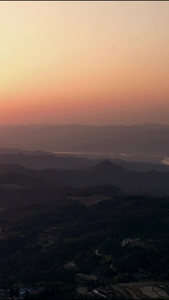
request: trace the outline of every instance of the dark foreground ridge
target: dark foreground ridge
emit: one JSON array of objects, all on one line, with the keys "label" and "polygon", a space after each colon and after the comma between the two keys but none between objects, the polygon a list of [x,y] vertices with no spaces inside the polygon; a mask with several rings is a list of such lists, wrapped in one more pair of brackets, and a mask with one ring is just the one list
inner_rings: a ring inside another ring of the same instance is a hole
[{"label": "dark foreground ridge", "polygon": [[160,196],[169,195],[169,172],[160,172],[153,170],[146,172],[140,172],[132,170],[128,170],[122,166],[114,164],[109,161],[103,161],[91,167],[85,167],[84,169],[72,170],[56,169],[36,170],[30,169],[16,165],[0,165],[0,185],[9,184],[19,185],[23,187],[35,187],[44,185],[49,187],[50,186],[63,187],[67,186],[76,187],[90,187],[109,184],[116,186],[122,190],[126,193],[132,195],[140,194],[145,195],[153,195]]},{"label": "dark foreground ridge", "polygon": [[148,171],[140,172],[131,170],[107,160],[103,160],[92,165],[76,169],[54,169],[37,170],[14,164],[0,164],[0,299],[10,299],[19,297],[21,299],[126,299],[169,299],[169,235],[168,231],[169,225],[169,172]]},{"label": "dark foreground ridge", "polygon": [[168,294],[169,266],[169,258],[168,254],[169,244],[169,235],[168,231],[169,223],[169,197],[160,198],[141,196],[125,196],[121,190],[109,185],[86,188],[66,188],[46,187],[22,188],[16,185],[0,186],[0,219],[1,223],[0,248],[0,266],[1,300],[19,289],[20,299],[72,299],[95,299],[103,295],[109,299],[135,299],[135,295],[139,295],[139,299],[154,299],[158,292],[159,300]]}]

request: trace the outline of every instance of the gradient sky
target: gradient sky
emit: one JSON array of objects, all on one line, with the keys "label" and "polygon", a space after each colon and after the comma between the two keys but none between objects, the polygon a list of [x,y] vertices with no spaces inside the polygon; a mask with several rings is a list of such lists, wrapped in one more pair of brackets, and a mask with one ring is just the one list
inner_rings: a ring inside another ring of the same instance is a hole
[{"label": "gradient sky", "polygon": [[168,123],[169,109],[169,1],[56,1],[0,1],[0,123],[48,123],[65,124],[72,123],[101,125],[106,124],[137,124],[153,122],[160,123]]}]

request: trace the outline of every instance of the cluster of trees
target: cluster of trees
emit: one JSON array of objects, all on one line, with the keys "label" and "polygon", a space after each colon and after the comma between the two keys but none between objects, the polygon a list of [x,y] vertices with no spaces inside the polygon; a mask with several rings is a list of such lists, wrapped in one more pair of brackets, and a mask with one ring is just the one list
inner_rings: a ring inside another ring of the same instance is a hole
[{"label": "cluster of trees", "polygon": [[[0,280],[4,288],[10,288],[20,282],[25,285],[35,286],[42,282],[45,287],[51,289],[48,285],[54,281],[60,282],[61,286],[53,287],[51,298],[54,293],[63,297],[69,293],[74,293],[76,284],[75,277],[76,272],[95,274],[108,281],[120,282],[134,280],[138,280],[142,273],[148,279],[169,280],[169,260],[168,256],[169,244],[168,224],[169,198],[157,198],[141,196],[129,196],[113,197],[88,207],[69,199],[71,194],[75,193],[75,189],[67,189],[51,191],[42,188],[34,192],[27,189],[27,202],[18,205],[17,201],[10,204],[7,209],[2,210],[0,218],[1,224],[0,255]],[[131,243],[121,248],[121,241],[127,237],[140,239],[138,243]],[[68,262],[73,260],[78,268],[70,270],[65,269],[64,265]],[[95,252],[98,248],[100,257]],[[15,289],[10,292],[16,293]]]}]

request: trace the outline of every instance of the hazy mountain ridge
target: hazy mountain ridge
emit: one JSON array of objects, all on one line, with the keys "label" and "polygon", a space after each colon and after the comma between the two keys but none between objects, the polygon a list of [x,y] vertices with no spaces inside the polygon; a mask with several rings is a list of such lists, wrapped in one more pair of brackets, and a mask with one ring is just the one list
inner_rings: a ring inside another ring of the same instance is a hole
[{"label": "hazy mountain ridge", "polygon": [[[13,164],[22,166],[27,168],[31,168],[37,170],[41,170],[49,168],[60,169],[81,169],[86,167],[93,166],[100,162],[106,158],[95,159],[91,159],[83,157],[75,156],[77,155],[72,156],[68,154],[60,155],[48,152],[40,151],[30,151],[21,149],[5,148],[0,148],[0,164]],[[154,169],[160,172],[169,172],[169,166],[164,164],[147,162],[127,161],[123,159],[116,158],[112,159],[108,159],[113,163],[125,167],[126,169],[146,172]]]},{"label": "hazy mountain ridge", "polygon": [[67,186],[84,188],[85,187],[89,187],[103,185],[107,184],[116,186],[123,190],[129,194],[141,194],[164,195],[169,195],[169,172],[163,173],[158,172],[153,170],[149,172],[139,172],[125,169],[124,167],[113,164],[109,161],[103,161],[96,165],[91,167],[87,167],[83,169],[75,170],[61,170],[53,169],[39,170],[41,171],[26,168],[15,165],[0,165],[0,184],[13,184],[22,185],[27,187],[44,185],[49,186],[63,187]]},{"label": "hazy mountain ridge", "polygon": [[71,151],[94,152],[136,153],[162,155],[169,155],[169,125],[158,125],[154,124],[135,126],[93,126],[85,125],[87,126],[73,124],[72,125],[54,126],[55,125],[47,126],[39,126],[34,127],[28,126],[0,126],[0,136],[1,146],[6,147],[14,147],[31,150],[40,150],[53,152],[56,151]]},{"label": "hazy mountain ridge", "polygon": [[29,168],[38,169],[36,170],[41,170],[49,168],[66,169],[74,169],[83,168],[87,166],[91,166],[95,164],[97,162],[81,157],[82,158],[68,157],[64,157],[55,155],[51,153],[43,152],[41,153],[40,151],[34,152],[25,152],[21,150],[17,153],[4,154],[0,154],[0,164],[16,164]]}]

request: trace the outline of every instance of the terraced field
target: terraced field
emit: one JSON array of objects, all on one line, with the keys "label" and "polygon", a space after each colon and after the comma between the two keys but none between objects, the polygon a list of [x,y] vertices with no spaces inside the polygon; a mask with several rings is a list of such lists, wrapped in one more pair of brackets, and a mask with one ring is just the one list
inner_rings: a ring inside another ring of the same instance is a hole
[{"label": "terraced field", "polygon": [[125,299],[169,299],[169,283],[153,282],[145,282],[143,283],[131,283],[115,284],[111,285],[111,289],[113,290],[117,297],[121,298],[122,297]]}]

